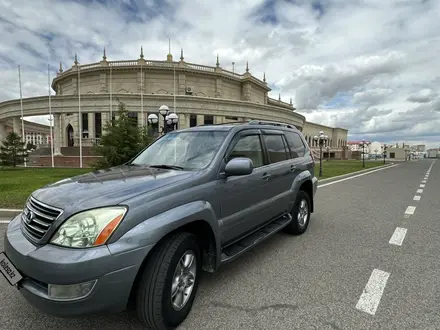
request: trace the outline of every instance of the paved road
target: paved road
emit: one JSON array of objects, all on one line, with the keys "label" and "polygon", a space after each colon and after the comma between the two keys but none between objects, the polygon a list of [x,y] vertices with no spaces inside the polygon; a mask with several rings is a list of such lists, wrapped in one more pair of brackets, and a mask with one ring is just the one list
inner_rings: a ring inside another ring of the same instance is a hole
[{"label": "paved road", "polygon": [[[234,263],[224,267],[217,274],[205,274],[193,310],[187,320],[179,329],[290,329],[437,329],[440,323],[440,287],[439,283],[440,261],[440,219],[438,213],[440,209],[440,161],[435,162],[425,180],[425,176],[433,160],[421,160],[417,162],[402,163],[395,167],[323,186],[318,190],[316,210],[306,234],[300,237],[280,234],[256,248]],[[0,278],[0,318],[4,329],[16,330],[25,328],[48,329],[143,329],[131,313],[101,317],[63,320],[43,315],[28,305],[16,291]],[[6,226],[0,224],[0,234]],[[420,196],[420,200],[414,200],[414,196]],[[0,251],[3,244],[0,238]]]}]

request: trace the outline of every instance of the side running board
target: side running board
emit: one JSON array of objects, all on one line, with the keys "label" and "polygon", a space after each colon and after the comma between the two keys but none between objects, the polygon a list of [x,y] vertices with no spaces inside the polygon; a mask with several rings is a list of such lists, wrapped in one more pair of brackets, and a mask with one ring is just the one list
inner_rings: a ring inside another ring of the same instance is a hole
[{"label": "side running board", "polygon": [[289,214],[287,214],[273,221],[249,235],[223,249],[221,256],[221,264],[227,263],[232,261],[241,255],[279,231],[289,224],[292,220],[292,216]]}]

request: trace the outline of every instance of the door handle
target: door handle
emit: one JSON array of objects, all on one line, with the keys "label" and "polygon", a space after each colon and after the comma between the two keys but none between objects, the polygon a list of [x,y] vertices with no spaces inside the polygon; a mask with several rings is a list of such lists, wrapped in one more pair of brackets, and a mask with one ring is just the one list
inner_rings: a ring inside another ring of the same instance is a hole
[{"label": "door handle", "polygon": [[262,179],[267,181],[271,176],[272,175],[268,173],[264,173],[262,177]]},{"label": "door handle", "polygon": [[293,172],[296,170],[296,166],[295,165],[291,165],[290,167],[290,171]]}]

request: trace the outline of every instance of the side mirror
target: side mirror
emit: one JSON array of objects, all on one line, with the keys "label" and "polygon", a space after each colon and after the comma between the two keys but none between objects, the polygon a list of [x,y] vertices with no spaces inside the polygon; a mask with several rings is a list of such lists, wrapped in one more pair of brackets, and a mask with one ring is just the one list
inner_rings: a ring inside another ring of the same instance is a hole
[{"label": "side mirror", "polygon": [[225,172],[226,176],[239,176],[251,174],[253,171],[253,163],[251,159],[242,157],[232,158],[226,165],[225,168]]}]

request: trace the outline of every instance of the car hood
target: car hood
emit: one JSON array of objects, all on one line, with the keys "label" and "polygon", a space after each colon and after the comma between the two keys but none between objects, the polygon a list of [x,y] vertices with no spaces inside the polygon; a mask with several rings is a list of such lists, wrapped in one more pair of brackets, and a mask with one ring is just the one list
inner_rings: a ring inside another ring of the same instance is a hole
[{"label": "car hood", "polygon": [[31,194],[34,198],[45,204],[73,212],[77,210],[118,204],[139,194],[146,193],[191,177],[197,174],[194,172],[152,168],[141,166],[119,166],[104,170],[101,170],[62,180],[58,182],[42,187]]}]

